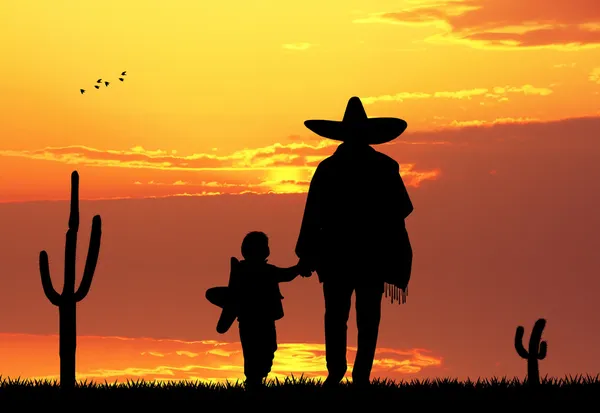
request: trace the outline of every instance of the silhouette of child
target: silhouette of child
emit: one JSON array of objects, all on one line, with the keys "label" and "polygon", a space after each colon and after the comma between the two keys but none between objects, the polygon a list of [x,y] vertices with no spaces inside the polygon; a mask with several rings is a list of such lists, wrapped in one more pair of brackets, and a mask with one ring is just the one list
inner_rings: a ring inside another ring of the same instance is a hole
[{"label": "silhouette of child", "polygon": [[[292,281],[301,273],[306,273],[307,269],[298,264],[284,269],[266,262],[270,254],[269,239],[265,233],[257,231],[246,234],[241,246],[241,252],[244,259],[238,262],[233,256],[231,260],[232,268],[228,287],[216,287],[207,291],[207,298],[213,303],[224,308],[216,329],[220,334],[226,332],[237,316],[241,344],[243,349],[245,382],[247,388],[254,388],[261,385],[271,370],[277,343],[275,321],[281,319],[284,315],[279,283]],[[215,298],[217,290],[227,289],[227,297]]]}]

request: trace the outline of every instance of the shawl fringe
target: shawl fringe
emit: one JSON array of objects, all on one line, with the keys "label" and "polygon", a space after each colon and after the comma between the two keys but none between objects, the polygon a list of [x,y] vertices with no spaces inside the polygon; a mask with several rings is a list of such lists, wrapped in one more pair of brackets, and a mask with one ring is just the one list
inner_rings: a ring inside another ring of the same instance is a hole
[{"label": "shawl fringe", "polygon": [[400,289],[392,284],[386,283],[384,285],[385,296],[390,297],[390,301],[392,304],[396,301],[399,305],[401,304],[400,293]]}]

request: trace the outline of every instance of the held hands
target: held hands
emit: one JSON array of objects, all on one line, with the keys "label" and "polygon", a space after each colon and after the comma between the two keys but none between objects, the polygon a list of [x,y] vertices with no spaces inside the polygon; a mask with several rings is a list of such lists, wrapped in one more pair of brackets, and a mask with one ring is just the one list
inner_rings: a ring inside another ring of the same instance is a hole
[{"label": "held hands", "polygon": [[311,277],[313,272],[310,267],[306,264],[306,261],[300,260],[299,259],[297,266],[299,273],[302,277],[307,278]]}]

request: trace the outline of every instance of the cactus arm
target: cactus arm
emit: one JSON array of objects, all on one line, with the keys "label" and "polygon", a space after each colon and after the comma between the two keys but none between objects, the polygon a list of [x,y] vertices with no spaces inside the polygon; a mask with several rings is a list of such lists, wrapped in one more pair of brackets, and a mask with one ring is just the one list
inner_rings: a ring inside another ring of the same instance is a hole
[{"label": "cactus arm", "polygon": [[52,284],[49,267],[48,256],[46,251],[41,251],[39,257],[39,264],[41,279],[43,290],[46,296],[51,303],[56,306],[60,306],[61,297],[59,293],[55,290]]},{"label": "cactus arm", "polygon": [[546,323],[546,319],[538,319],[535,323],[530,337],[529,346],[529,353],[535,353],[530,355],[537,357],[537,353],[540,347],[542,333]]},{"label": "cactus arm", "polygon": [[540,344],[539,348],[538,357],[536,357],[540,360],[541,360],[545,359],[547,352],[547,343],[546,341],[542,341]]},{"label": "cactus arm", "polygon": [[101,239],[101,226],[102,224],[100,215],[97,215],[93,218],[91,234],[87,258],[81,283],[75,295],[75,301],[79,302],[85,298],[90,290],[99,255]]},{"label": "cactus arm", "polygon": [[522,340],[524,335],[524,327],[520,326],[516,328],[515,341],[515,348],[519,356],[524,359],[528,359],[529,355],[529,354],[522,344]]}]

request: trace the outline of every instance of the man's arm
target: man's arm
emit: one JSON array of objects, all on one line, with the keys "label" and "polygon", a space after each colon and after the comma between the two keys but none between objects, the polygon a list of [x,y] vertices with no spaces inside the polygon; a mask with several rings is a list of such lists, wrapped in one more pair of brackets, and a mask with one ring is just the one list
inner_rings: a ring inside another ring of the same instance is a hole
[{"label": "man's arm", "polygon": [[412,264],[412,249],[404,221],[414,210],[413,205],[405,185],[400,174],[400,166],[395,161],[395,173],[393,191],[394,202],[393,206],[398,215],[398,219],[396,231],[401,231],[396,235],[400,237],[399,250],[396,251],[403,263],[401,266],[399,281],[396,285],[401,291],[401,295],[400,299],[402,304],[406,302],[407,286],[410,279]]},{"label": "man's arm", "polygon": [[299,235],[295,250],[297,256],[309,269],[314,270],[315,248],[318,244],[318,237],[321,226],[320,203],[321,181],[322,172],[320,164],[316,169],[310,184]]},{"label": "man's arm", "polygon": [[400,217],[404,220],[413,212],[414,208],[411,200],[405,185],[400,174],[400,167],[398,163],[394,161],[395,165],[395,171],[393,183],[392,192],[395,201],[394,203],[396,208],[398,208]]}]

